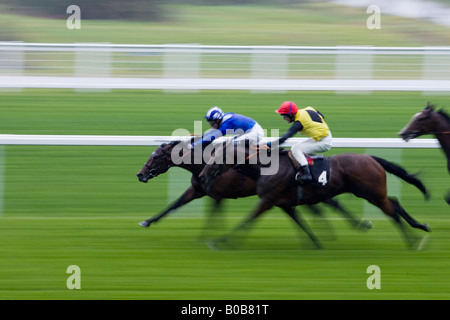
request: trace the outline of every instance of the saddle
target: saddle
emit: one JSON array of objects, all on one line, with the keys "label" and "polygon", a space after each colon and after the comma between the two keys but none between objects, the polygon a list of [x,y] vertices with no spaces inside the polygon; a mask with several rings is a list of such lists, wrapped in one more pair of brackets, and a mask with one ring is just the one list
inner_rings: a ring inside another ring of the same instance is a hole
[{"label": "saddle", "polygon": [[[330,171],[329,158],[322,156],[315,156],[305,155],[308,162],[308,166],[309,166],[312,177],[312,181],[307,184],[317,187],[326,187],[329,181],[330,177]],[[288,155],[295,170],[301,173],[300,165],[293,155],[290,149]]]}]

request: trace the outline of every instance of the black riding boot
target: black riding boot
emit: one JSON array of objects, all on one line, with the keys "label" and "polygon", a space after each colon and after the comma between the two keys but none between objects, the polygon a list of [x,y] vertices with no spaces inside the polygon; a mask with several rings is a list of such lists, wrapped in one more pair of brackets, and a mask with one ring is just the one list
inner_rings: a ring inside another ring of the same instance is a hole
[{"label": "black riding boot", "polygon": [[298,182],[307,181],[311,181],[312,179],[311,173],[308,165],[301,167],[301,174],[297,172],[296,179]]}]

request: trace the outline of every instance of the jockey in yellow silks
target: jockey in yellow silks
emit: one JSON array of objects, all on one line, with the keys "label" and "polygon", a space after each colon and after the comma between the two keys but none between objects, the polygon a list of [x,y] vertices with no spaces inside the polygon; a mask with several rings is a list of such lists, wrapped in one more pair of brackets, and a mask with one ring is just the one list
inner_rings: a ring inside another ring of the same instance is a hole
[{"label": "jockey in yellow silks", "polygon": [[[296,144],[292,146],[291,150],[294,157],[298,162],[301,170],[301,174],[297,173],[296,178],[297,181],[309,181],[312,179],[307,160],[304,154],[315,154],[324,152],[330,150],[332,147],[332,136],[329,128],[325,121],[324,116],[314,108],[310,107],[299,109],[293,101],[284,101],[281,105],[275,112],[282,115],[284,120],[292,124],[291,128],[282,136],[278,140],[279,146],[289,138],[298,132],[308,137],[305,141]],[[274,142],[269,142],[267,146],[271,147]]]}]

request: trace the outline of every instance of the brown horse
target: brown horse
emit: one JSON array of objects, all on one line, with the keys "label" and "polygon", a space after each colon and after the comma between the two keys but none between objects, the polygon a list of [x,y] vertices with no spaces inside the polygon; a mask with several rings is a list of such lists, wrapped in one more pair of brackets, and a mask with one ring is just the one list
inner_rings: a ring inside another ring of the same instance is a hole
[{"label": "brown horse", "polygon": [[[430,134],[435,135],[441,146],[441,147],[447,158],[447,169],[450,174],[450,116],[442,110],[435,111],[433,104],[427,103],[426,107],[420,112],[414,115],[410,121],[398,134],[406,141],[424,135]],[[450,205],[450,190],[445,198],[448,204]]]},{"label": "brown horse", "polygon": [[250,178],[236,172],[232,172],[224,176],[222,179],[228,181],[229,185],[219,184],[208,193],[200,182],[198,176],[205,165],[203,158],[197,162],[195,158],[195,153],[182,148],[179,152],[186,151],[184,155],[186,161],[182,161],[177,164],[172,159],[174,147],[179,147],[186,148],[187,144],[179,140],[163,144],[154,151],[148,160],[137,174],[139,181],[146,183],[151,179],[166,172],[173,166],[177,166],[186,170],[192,173],[191,184],[186,190],[178,199],[162,212],[140,223],[141,226],[148,227],[176,209],[196,199],[209,195],[215,202],[215,210],[220,209],[220,203],[225,198],[234,198],[251,196],[255,194],[255,183]]},{"label": "brown horse", "polygon": [[[211,197],[215,202],[214,211],[220,210],[220,205],[223,199],[246,197],[256,195],[256,181],[238,169],[232,169],[216,178],[213,187],[206,186],[204,182],[199,179],[199,175],[206,164],[203,156],[196,162],[196,157],[195,150],[187,150],[187,143],[179,141],[171,141],[173,142],[163,144],[154,151],[137,175],[139,181],[146,183],[151,179],[156,177],[161,174],[167,172],[171,167],[176,166],[183,168],[192,173],[191,184],[183,194],[178,199],[162,212],[146,220],[139,223],[142,227],[148,227],[176,209],[196,199],[206,196]],[[371,225],[370,221],[361,221],[355,218],[347,211],[335,200],[328,199],[324,202],[339,211],[356,227],[362,229],[369,229]],[[281,205],[280,207],[302,228],[317,242],[316,238],[308,228],[300,219],[292,208]],[[310,205],[310,209],[316,214],[322,213],[316,208]],[[184,161],[175,161],[172,156],[180,156]],[[174,149],[178,147],[178,151]]]},{"label": "brown horse", "polygon": [[[260,175],[257,181],[257,191],[260,201],[252,214],[233,231],[245,230],[264,212],[275,206],[289,208],[294,211],[295,206],[305,204],[312,205],[332,198],[343,193],[351,193],[368,201],[379,208],[387,215],[392,218],[403,233],[408,243],[412,246],[413,240],[406,232],[401,222],[400,216],[404,219],[413,227],[426,231],[430,231],[429,226],[425,224],[420,224],[407,213],[397,200],[387,196],[386,171],[397,176],[407,182],[415,186],[428,198],[428,193],[422,182],[399,166],[377,157],[363,154],[341,154],[329,157],[330,173],[328,184],[322,187],[318,187],[307,184],[303,185],[303,196],[299,199],[297,195],[297,184],[294,177],[296,172],[286,150],[276,150],[272,152],[280,152],[279,157],[278,170],[273,175]],[[216,172],[225,173],[237,165],[227,164],[213,164],[205,166],[199,176],[207,185],[215,184],[213,177],[221,176]],[[228,241],[228,237],[223,237],[217,240],[217,244]],[[240,164],[244,166],[255,166],[251,164]],[[245,154],[251,154],[250,150]],[[261,162],[255,165],[260,166]]]}]

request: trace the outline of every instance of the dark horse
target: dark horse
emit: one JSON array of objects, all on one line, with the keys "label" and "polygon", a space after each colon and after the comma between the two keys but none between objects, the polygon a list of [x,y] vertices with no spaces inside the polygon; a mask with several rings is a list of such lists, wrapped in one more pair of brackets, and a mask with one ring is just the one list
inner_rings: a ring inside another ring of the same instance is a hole
[{"label": "dark horse", "polygon": [[[413,139],[422,135],[433,134],[439,142],[447,158],[447,169],[450,174],[450,116],[442,110],[435,111],[433,105],[427,102],[425,109],[414,115],[410,121],[398,134],[406,141]],[[450,190],[445,197],[448,204],[450,204]]]},{"label": "dark horse", "polygon": [[[403,233],[410,246],[414,245],[412,239],[407,235],[406,230],[402,225],[400,217],[404,219],[413,227],[430,232],[429,225],[419,223],[408,214],[396,199],[387,197],[386,171],[397,176],[410,184],[416,186],[428,199],[428,193],[422,182],[399,166],[377,157],[363,154],[341,154],[329,157],[330,171],[329,183],[323,187],[318,187],[305,184],[303,188],[303,196],[299,199],[297,195],[297,184],[294,177],[296,172],[286,150],[276,150],[272,152],[280,152],[279,157],[278,170],[273,175],[260,175],[257,181],[257,191],[260,201],[252,214],[233,231],[246,230],[259,215],[275,206],[286,208],[293,211],[296,205],[312,205],[332,198],[343,193],[351,193],[368,201],[379,208],[387,215],[393,219]],[[226,172],[235,165],[229,164],[213,164],[205,166],[199,177],[205,180],[208,185],[216,183],[210,178],[219,176],[216,171]],[[221,237],[218,242],[227,241],[228,237]],[[240,166],[253,166],[250,164],[243,164]],[[262,166],[260,162],[255,166]],[[247,155],[252,151],[247,150]]]},{"label": "dark horse", "polygon": [[[139,223],[142,227],[148,227],[153,223],[158,221],[169,213],[193,200],[206,196],[206,195],[215,200],[215,210],[220,209],[220,204],[223,199],[230,198],[238,198],[256,195],[256,183],[254,179],[250,178],[238,169],[232,169],[216,178],[213,186],[206,186],[204,182],[199,179],[199,175],[205,166],[204,158],[202,156],[201,161],[196,160],[195,150],[188,150],[186,142],[176,141],[163,144],[155,150],[137,175],[139,181],[146,183],[160,174],[167,172],[171,166],[178,166],[187,170],[192,173],[191,184],[183,194],[178,199],[162,212],[146,220]],[[370,221],[360,221],[356,219],[348,212],[335,200],[331,199],[327,199],[326,203],[341,212],[345,217],[349,219],[354,226],[363,229],[367,229],[371,227]],[[280,207],[300,226],[308,231],[306,227],[301,223],[295,212],[289,206],[281,205]],[[172,156],[179,156],[186,160],[176,164]],[[319,210],[310,207],[316,214],[320,214]],[[181,152],[174,150],[177,146]]]}]

